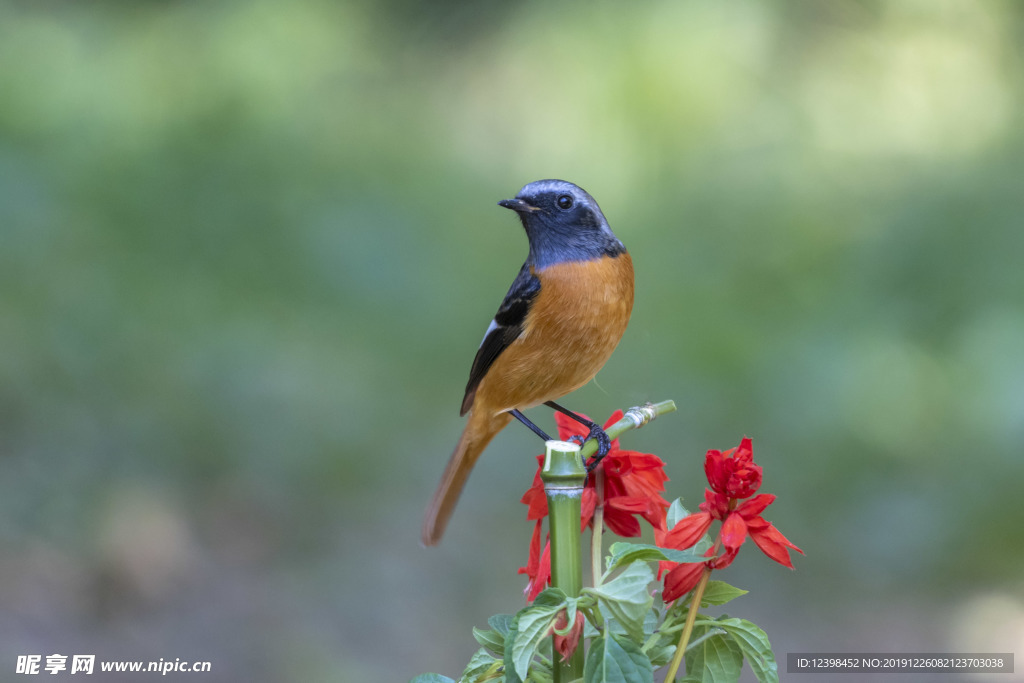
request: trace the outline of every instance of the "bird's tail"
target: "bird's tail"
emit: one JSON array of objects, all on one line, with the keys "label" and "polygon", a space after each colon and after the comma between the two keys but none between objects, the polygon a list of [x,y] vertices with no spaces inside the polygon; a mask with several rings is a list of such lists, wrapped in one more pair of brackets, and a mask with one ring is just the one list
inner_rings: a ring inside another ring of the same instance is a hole
[{"label": "bird's tail", "polygon": [[507,425],[512,418],[508,412],[495,415],[471,412],[465,428],[446,467],[439,485],[425,513],[422,529],[422,543],[429,547],[439,543],[470,473],[480,455],[496,434]]}]

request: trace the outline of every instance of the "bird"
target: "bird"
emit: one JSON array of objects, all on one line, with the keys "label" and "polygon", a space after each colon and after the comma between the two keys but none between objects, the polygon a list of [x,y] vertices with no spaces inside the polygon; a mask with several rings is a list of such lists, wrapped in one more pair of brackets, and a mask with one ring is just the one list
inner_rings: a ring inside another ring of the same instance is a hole
[{"label": "bird", "polygon": [[588,427],[600,446],[588,469],[607,453],[611,442],[600,426],[558,405],[555,401],[588,383],[604,365],[623,336],[631,314],[634,296],[634,274],[631,256],[612,230],[594,198],[579,186],[563,180],[547,179],[528,183],[512,198],[497,203],[517,214],[528,237],[529,254],[487,329],[473,361],[460,412],[469,417],[426,511],[422,528],[422,542],[427,547],[439,543],[470,473],[486,446],[514,417],[546,441],[547,435],[522,414],[523,410],[543,404],[571,416]]}]

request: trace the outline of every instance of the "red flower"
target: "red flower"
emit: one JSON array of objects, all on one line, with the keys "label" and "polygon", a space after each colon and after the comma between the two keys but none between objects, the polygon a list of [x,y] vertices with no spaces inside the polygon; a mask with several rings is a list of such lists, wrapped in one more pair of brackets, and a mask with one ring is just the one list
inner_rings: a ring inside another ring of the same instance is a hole
[{"label": "red flower", "polygon": [[[604,507],[603,520],[609,530],[622,537],[641,536],[641,528],[636,514],[645,519],[657,529],[664,529],[665,511],[670,504],[661,495],[668,477],[664,474],[664,462],[654,455],[620,449],[618,439],[612,441],[610,450],[598,467],[603,473],[603,498],[598,502],[597,476],[588,476],[581,502],[581,529],[592,526],[595,511],[599,503]],[[549,543],[541,551],[540,532],[543,518],[548,515],[547,502],[540,474],[544,456],[538,456],[538,468],[532,485],[520,501],[528,506],[527,519],[537,521],[531,544],[528,565],[520,569],[518,573],[526,573],[530,579],[526,591],[528,600],[533,600],[543,589],[550,578]],[[555,416],[560,439],[568,441],[572,437],[586,438],[589,429],[572,418],[556,412]],[[623,411],[614,412],[604,426],[606,429],[623,418]]]},{"label": "red flower", "polygon": [[744,437],[739,447],[723,453],[717,450],[709,450],[706,455],[705,470],[711,489],[732,499],[740,499],[749,497],[761,486],[762,468],[753,462],[751,438]]},{"label": "red flower", "polygon": [[[763,469],[753,462],[751,439],[745,437],[738,448],[727,451],[709,450],[706,455],[705,470],[711,488],[705,490],[705,501],[699,505],[701,512],[688,515],[667,531],[655,530],[656,542],[660,547],[686,549],[695,545],[708,530],[714,519],[722,522],[716,544],[705,554],[713,559],[703,563],[686,563],[680,564],[664,561],[659,565],[659,577],[666,571],[663,596],[664,601],[671,601],[690,591],[697,584],[704,569],[722,569],[731,564],[748,535],[770,559],[793,569],[788,549],[804,552],[786,538],[772,525],[761,517],[761,513],[776,499],[773,494],[760,494],[750,498],[760,487]],[[740,503],[743,498],[750,499]]]}]

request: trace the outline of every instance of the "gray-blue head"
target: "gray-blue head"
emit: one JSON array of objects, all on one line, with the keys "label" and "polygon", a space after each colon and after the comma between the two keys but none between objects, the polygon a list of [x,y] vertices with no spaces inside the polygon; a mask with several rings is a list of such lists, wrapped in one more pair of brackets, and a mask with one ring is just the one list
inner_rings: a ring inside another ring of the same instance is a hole
[{"label": "gray-blue head", "polygon": [[624,247],[611,230],[599,206],[592,196],[574,184],[563,180],[547,179],[533,182],[524,186],[514,198],[500,201],[499,205],[516,211],[526,231],[530,245],[529,263],[539,269],[559,262],[592,260],[604,256],[615,256],[626,251]]}]

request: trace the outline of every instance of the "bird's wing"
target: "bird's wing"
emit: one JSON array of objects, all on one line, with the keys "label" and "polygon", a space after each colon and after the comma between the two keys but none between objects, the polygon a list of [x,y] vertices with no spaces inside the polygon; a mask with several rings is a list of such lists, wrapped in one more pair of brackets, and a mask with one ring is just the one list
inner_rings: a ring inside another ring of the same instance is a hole
[{"label": "bird's wing", "polygon": [[474,359],[460,414],[465,415],[472,406],[477,388],[490,367],[503,350],[519,337],[523,330],[524,322],[528,312],[541,287],[540,281],[532,272],[528,264],[524,264],[505,297],[486,332]]}]

